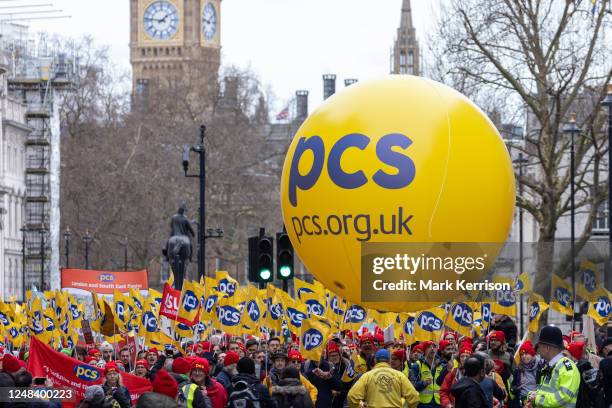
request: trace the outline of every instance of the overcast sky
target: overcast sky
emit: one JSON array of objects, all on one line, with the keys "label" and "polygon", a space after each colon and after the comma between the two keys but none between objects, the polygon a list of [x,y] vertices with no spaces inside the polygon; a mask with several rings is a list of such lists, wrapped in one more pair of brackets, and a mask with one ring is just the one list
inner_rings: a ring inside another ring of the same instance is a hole
[{"label": "overcast sky", "polygon": [[[338,77],[337,86],[341,87],[345,78],[357,78],[361,80],[387,74],[390,68],[390,52],[400,19],[401,0],[223,0],[221,14],[221,39],[223,64],[251,68],[265,85],[270,86],[277,99],[274,109],[281,109],[297,89],[308,89],[310,93],[311,111],[322,99],[322,73],[335,73]],[[110,46],[110,57],[120,66],[129,69],[129,0],[0,0],[0,5],[54,3],[56,9],[62,9],[62,14],[71,15],[71,19],[41,20],[28,22],[33,31],[44,31],[70,36],[92,35],[98,43]],[[432,22],[431,0],[412,0],[413,16],[418,36],[422,38]]]}]

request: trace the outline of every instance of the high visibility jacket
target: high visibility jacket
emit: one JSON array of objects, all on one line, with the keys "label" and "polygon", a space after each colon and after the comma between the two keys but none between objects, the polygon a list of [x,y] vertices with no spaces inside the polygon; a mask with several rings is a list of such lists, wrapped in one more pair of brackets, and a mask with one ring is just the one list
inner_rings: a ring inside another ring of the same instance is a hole
[{"label": "high visibility jacket", "polygon": [[548,365],[542,373],[540,383],[537,387],[534,404],[535,408],[574,408],[576,404],[578,390],[580,383],[580,376],[579,371],[573,362],[566,357],[562,357],[551,369]]},{"label": "high visibility jacket", "polygon": [[411,383],[403,373],[390,367],[388,363],[384,362],[380,362],[371,370],[363,374],[356,382],[350,390],[347,396],[349,407],[353,408],[358,407],[362,401],[366,402],[368,408],[377,408],[402,407],[415,408],[418,403],[418,394]]},{"label": "high visibility jacket", "polygon": [[193,406],[193,402],[195,394],[199,387],[197,384],[192,383],[188,383],[183,386],[183,394],[186,400],[186,407],[188,408],[192,408]]},{"label": "high visibility jacket", "polygon": [[443,365],[439,364],[435,367],[433,375],[429,364],[423,360],[420,360],[416,363],[419,370],[419,381],[423,382],[431,378],[431,383],[419,392],[420,404],[428,404],[435,400],[435,404],[440,405],[440,397],[439,393],[440,387],[437,383],[437,379],[440,375],[443,369]]}]

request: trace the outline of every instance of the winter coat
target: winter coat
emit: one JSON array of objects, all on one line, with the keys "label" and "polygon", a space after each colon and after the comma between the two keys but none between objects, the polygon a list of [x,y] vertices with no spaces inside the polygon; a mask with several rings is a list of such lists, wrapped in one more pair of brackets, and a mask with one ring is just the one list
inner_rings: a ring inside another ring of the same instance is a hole
[{"label": "winter coat", "polygon": [[299,408],[313,408],[314,406],[313,402],[306,387],[301,384],[300,380],[289,378],[280,381],[278,385],[274,385],[271,387],[272,397],[275,401],[278,408],[284,408],[288,407]]},{"label": "winter coat", "polygon": [[[458,368],[454,368],[453,370],[446,375],[440,388],[439,395],[440,393],[441,406],[445,407],[450,404],[454,404],[455,399],[451,392],[451,389],[454,384],[458,382],[461,376]],[[456,374],[459,373],[459,375]]]},{"label": "winter coat", "polygon": [[608,356],[600,361],[599,368],[603,386],[603,390],[605,398],[605,406],[612,406],[612,356]]},{"label": "winter coat", "polygon": [[223,408],[226,406],[228,399],[228,394],[226,390],[219,382],[215,380],[211,377],[207,376],[206,382],[206,386],[207,396],[210,398],[213,408]]},{"label": "winter coat", "polygon": [[604,403],[603,385],[596,381],[592,382],[591,384],[587,384],[583,379],[583,374],[587,371],[593,368],[588,359],[582,359],[577,362],[576,365],[580,373],[581,380],[577,395],[576,406],[582,408],[605,408],[609,406]]},{"label": "winter coat", "polygon": [[520,402],[525,400],[529,392],[536,390],[539,376],[541,371],[541,365],[539,361],[534,361],[533,367],[525,367],[522,363],[513,373],[512,380],[510,387],[514,396],[514,400],[511,406],[517,408],[521,407]]},{"label": "winter coat", "polygon": [[245,382],[258,398],[260,403],[260,408],[275,408],[276,406],[275,402],[270,395],[267,387],[261,383],[255,375],[249,374],[244,374],[240,373],[234,377],[230,388],[228,391],[228,398],[235,389],[238,382]]},{"label": "winter coat", "polygon": [[505,391],[498,385],[496,381],[486,376],[481,383],[480,381],[480,386],[484,393],[487,403],[487,407],[493,407],[493,400],[494,396],[498,401],[504,401],[506,397]]},{"label": "winter coat", "polygon": [[364,400],[369,408],[407,407],[412,408],[416,407],[419,402],[419,395],[404,373],[393,369],[385,362],[379,362],[372,370],[365,373],[358,379],[349,392],[348,397],[349,407],[359,407],[361,402]]},{"label": "winter coat", "polygon": [[[318,367],[309,360],[308,363],[305,367],[307,370],[305,376],[311,384],[315,386],[317,390],[317,397],[315,403],[315,408],[327,408],[331,406],[333,397],[332,394],[332,390],[337,391],[342,391],[343,387],[341,381],[340,381],[332,375],[332,377],[328,379],[324,379],[314,374],[314,370]],[[324,360],[319,363],[319,368],[323,371],[327,372],[331,370],[329,363]]]},{"label": "winter coat", "polygon": [[232,381],[232,377],[227,371],[223,370],[219,372],[215,378],[226,390],[230,387],[231,387]]},{"label": "winter coat", "polygon": [[347,397],[348,392],[354,382],[354,380],[346,382],[342,381],[346,369],[350,362],[347,358],[342,357],[340,363],[333,368],[332,373],[333,377],[342,385],[341,393],[333,398],[331,408],[343,408]]},{"label": "winter coat", "polygon": [[[266,377],[263,382],[267,386],[271,395],[271,389],[273,385],[278,385],[280,382],[280,375],[279,371],[274,368],[270,370],[269,376]],[[312,401],[317,401],[318,391],[317,389],[307,378],[300,374],[300,381],[308,391]]]},{"label": "winter coat", "polygon": [[517,327],[510,317],[505,316],[499,321],[491,325],[491,330],[500,331],[504,332],[505,340],[509,347],[514,348],[516,344],[517,340]]},{"label": "winter coat", "polygon": [[451,387],[451,393],[455,399],[455,408],[490,408],[484,392],[480,385],[473,379],[468,377],[464,377]]}]

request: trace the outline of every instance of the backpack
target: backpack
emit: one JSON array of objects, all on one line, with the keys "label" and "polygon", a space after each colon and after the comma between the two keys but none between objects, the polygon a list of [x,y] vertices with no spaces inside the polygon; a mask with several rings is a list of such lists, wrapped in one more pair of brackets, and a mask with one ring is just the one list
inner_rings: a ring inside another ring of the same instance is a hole
[{"label": "backpack", "polygon": [[259,396],[257,392],[253,389],[255,385],[250,387],[246,381],[238,381],[233,384],[233,390],[230,394],[228,398],[228,408],[260,408]]}]

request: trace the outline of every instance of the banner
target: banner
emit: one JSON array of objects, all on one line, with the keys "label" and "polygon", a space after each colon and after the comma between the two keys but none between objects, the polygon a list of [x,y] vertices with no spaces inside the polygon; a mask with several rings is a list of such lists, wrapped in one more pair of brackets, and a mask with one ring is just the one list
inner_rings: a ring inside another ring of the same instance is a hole
[{"label": "banner", "polygon": [[[28,361],[28,371],[32,373],[33,377],[48,377],[53,383],[53,387],[62,388],[70,388],[74,390],[77,402],[83,399],[86,387],[93,385],[101,385],[104,381],[103,369],[98,368],[84,363],[65,354],[54,350],[34,337],[31,340]],[[141,394],[152,390],[151,383],[146,379],[129,374],[124,372],[120,372],[124,386],[130,391],[132,403],[135,403]]]},{"label": "banner", "polygon": [[300,339],[300,352],[305,359],[309,359],[315,361],[319,360],[325,348],[327,338],[330,328],[320,321],[316,321],[313,319],[307,319],[302,322],[302,329]]},{"label": "banner", "polygon": [[606,289],[602,287],[598,287],[593,293],[595,300],[589,303],[588,310],[587,314],[594,319],[596,323],[602,326],[606,324],[612,315],[612,298],[610,294]]},{"label": "banner", "polygon": [[68,288],[79,289],[87,291],[94,291],[100,294],[113,294],[115,290],[125,293],[132,288],[138,290],[148,290],[148,283],[147,270],[133,271],[123,271],[119,272],[71,269],[64,269],[61,269],[61,288]]},{"label": "banner", "polygon": [[444,326],[445,312],[441,309],[431,309],[423,311],[416,316],[414,327],[414,341],[433,341],[437,342],[439,340],[441,332]]},{"label": "banner", "polygon": [[555,310],[568,316],[574,317],[573,304],[573,291],[571,285],[553,273],[552,277],[551,292],[551,298],[550,305],[551,309]]},{"label": "banner", "polygon": [[528,331],[533,333],[537,333],[539,328],[539,321],[543,313],[548,309],[549,305],[545,301],[543,297],[535,293],[531,293],[528,303],[529,307],[528,312],[529,323],[528,324]]},{"label": "banner", "polygon": [[159,315],[164,316],[172,320],[177,320],[180,299],[181,295],[181,291],[176,289],[172,288],[166,283],[164,286],[164,290],[162,298],[162,302],[160,308]]},{"label": "banner", "polygon": [[531,292],[532,288],[531,282],[529,278],[529,276],[527,272],[522,272],[517,278],[516,282],[514,286],[514,291],[518,294],[526,294],[530,292]]},{"label": "banner", "polygon": [[199,321],[200,302],[204,295],[204,287],[198,283],[185,280],[183,284],[183,289],[181,295],[178,312],[178,316],[177,321],[189,327],[194,325]]},{"label": "banner", "polygon": [[453,303],[451,306],[450,312],[446,320],[446,326],[463,336],[472,337],[472,329],[474,322],[473,316],[475,306],[469,303]]},{"label": "banner", "polygon": [[576,292],[583,300],[593,302],[595,299],[595,293],[598,283],[601,282],[601,278],[599,269],[597,265],[587,260],[584,260],[580,262],[579,279],[576,283]]}]

